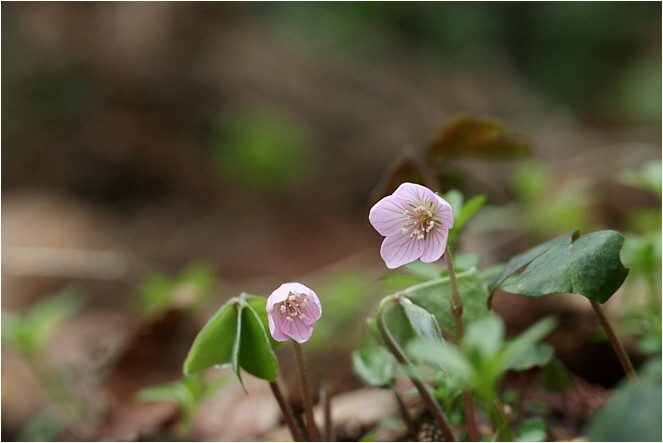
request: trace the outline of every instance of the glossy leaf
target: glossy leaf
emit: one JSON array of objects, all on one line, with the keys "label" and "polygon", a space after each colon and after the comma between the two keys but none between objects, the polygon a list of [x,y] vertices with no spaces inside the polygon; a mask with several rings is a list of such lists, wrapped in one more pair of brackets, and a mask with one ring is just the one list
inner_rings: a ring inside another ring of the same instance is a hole
[{"label": "glossy leaf", "polygon": [[449,158],[466,157],[475,157],[487,159],[510,159],[521,158],[529,154],[530,150],[529,143],[520,137],[509,133],[505,125],[496,120],[467,117],[460,117],[447,124],[429,149],[427,157],[431,164],[439,165]]},{"label": "glossy leaf", "polygon": [[242,369],[255,376],[262,379],[272,381],[276,379],[278,371],[278,363],[275,355],[272,349],[266,330],[258,315],[247,303],[241,311],[241,330],[239,352],[239,364]]},{"label": "glossy leaf", "polygon": [[488,289],[491,294],[511,275],[534,260],[555,245],[560,244],[570,244],[573,238],[577,237],[577,233],[562,235],[542,244],[536,246],[526,251],[511,258],[507,264],[502,270],[497,277],[494,278],[488,286]]},{"label": "glossy leaf", "polygon": [[516,294],[534,297],[557,293],[573,293],[580,294],[597,303],[603,303],[609,299],[623,283],[629,272],[620,261],[620,253],[624,240],[623,236],[615,231],[606,230],[591,233],[581,237],[569,244],[563,243],[555,244],[532,261],[520,275],[508,281],[501,289]]},{"label": "glossy leaf", "polygon": [[[448,276],[410,287],[400,293],[404,295],[414,303],[434,315],[441,329],[448,332],[453,333],[454,329],[454,322],[450,311],[451,285]],[[463,301],[463,322],[466,326],[473,321],[490,313],[487,303],[489,294],[481,277],[475,268],[457,274],[457,281],[461,297]]]},{"label": "glossy leaf", "polygon": [[236,298],[230,300],[220,308],[201,330],[196,337],[184,363],[184,374],[193,374],[213,366],[228,364],[232,361],[233,350],[238,328],[238,301]]}]

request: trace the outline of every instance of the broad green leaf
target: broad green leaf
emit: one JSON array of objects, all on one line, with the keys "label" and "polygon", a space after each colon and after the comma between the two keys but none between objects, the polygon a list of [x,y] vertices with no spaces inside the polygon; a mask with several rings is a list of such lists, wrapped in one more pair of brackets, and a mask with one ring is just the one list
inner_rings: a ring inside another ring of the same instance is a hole
[{"label": "broad green leaf", "polygon": [[488,360],[498,353],[504,342],[504,323],[501,318],[495,315],[490,315],[476,320],[468,325],[463,341],[463,348],[468,349],[479,349],[484,359]]},{"label": "broad green leaf", "polygon": [[231,363],[234,344],[238,329],[238,300],[235,298],[230,300],[220,308],[201,330],[196,337],[184,363],[184,374],[193,374],[213,366]]},{"label": "broad green leaf", "polygon": [[416,337],[416,333],[411,324],[401,304],[395,301],[388,303],[384,308],[382,315],[382,323],[391,338],[399,347],[402,352],[404,351],[407,344],[409,342]]},{"label": "broad green leaf", "polygon": [[427,154],[428,161],[434,165],[440,165],[449,158],[460,157],[476,157],[488,159],[512,159],[524,157],[530,153],[530,146],[524,139],[509,133],[505,125],[496,120],[467,117],[459,117],[452,121],[444,127],[441,133],[431,146]]},{"label": "broad green leaf", "polygon": [[418,306],[404,297],[401,302],[405,314],[417,336],[426,341],[439,341],[443,340],[439,326],[433,314]]},{"label": "broad green leaf", "polygon": [[558,244],[570,244],[573,238],[577,237],[577,233],[562,235],[542,244],[536,246],[526,251],[511,258],[507,264],[502,270],[497,277],[496,276],[488,286],[488,289],[491,294],[511,275],[534,260],[552,247]]},{"label": "broad green leaf", "polygon": [[[450,311],[451,288],[448,276],[413,286],[401,292],[414,303],[434,315],[441,329],[448,332],[453,333],[454,329],[454,322]],[[463,301],[463,322],[466,327],[473,321],[490,313],[487,303],[488,297],[488,292],[482,279],[476,269],[471,269],[457,274],[457,281],[460,295]]]},{"label": "broad green leaf", "polygon": [[375,344],[369,337],[366,337],[359,349],[352,353],[352,359],[354,372],[365,382],[370,386],[383,388],[393,386],[395,379],[395,361],[393,356],[384,348]]},{"label": "broad green leaf", "polygon": [[458,375],[465,380],[470,380],[474,374],[474,370],[471,364],[465,356],[457,347],[440,342],[425,342],[420,340],[412,342],[408,347],[408,352],[416,358],[435,365],[445,372]]},{"label": "broad green leaf", "polygon": [[391,293],[397,292],[407,288],[411,286],[429,281],[429,279],[427,278],[415,275],[395,274],[391,274],[380,278],[380,282],[383,286],[384,290]]},{"label": "broad green leaf", "polygon": [[554,356],[554,348],[547,344],[539,344],[529,348],[527,351],[522,353],[512,360],[508,365],[508,369],[518,371],[522,371],[530,369],[534,367],[538,367],[547,365],[551,361]]},{"label": "broad green leaf", "polygon": [[556,244],[533,260],[522,274],[507,282],[502,289],[511,293],[534,297],[558,293],[574,293],[582,295],[595,302],[603,303],[609,299],[623,283],[629,272],[620,261],[620,252],[624,239],[622,235],[615,231],[606,230],[591,233],[581,237],[569,244]]},{"label": "broad green leaf", "polygon": [[241,323],[242,329],[240,337],[239,358],[239,363],[242,369],[255,376],[264,380],[273,381],[276,377],[278,373],[278,364],[277,359],[273,351],[265,328],[258,315],[249,305],[245,305],[241,311],[242,318]]},{"label": "broad green leaf", "polygon": [[660,383],[656,383],[645,379],[627,383],[613,393],[595,414],[586,429],[586,435],[590,441],[662,441],[662,410],[661,395],[662,387]]}]

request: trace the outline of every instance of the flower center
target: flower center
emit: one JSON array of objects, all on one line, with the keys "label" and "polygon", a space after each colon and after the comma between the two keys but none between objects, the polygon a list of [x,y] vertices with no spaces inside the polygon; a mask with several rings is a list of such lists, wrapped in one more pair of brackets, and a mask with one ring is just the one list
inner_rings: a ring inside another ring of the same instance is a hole
[{"label": "flower center", "polygon": [[295,319],[299,319],[303,320],[308,318],[306,314],[301,311],[309,302],[307,294],[301,293],[290,292],[286,300],[275,305],[274,309],[278,309],[285,316],[287,321],[294,321]]},{"label": "flower center", "polygon": [[401,230],[404,235],[421,240],[425,239],[432,230],[441,225],[441,221],[436,218],[437,215],[434,211],[435,209],[432,202],[427,202],[425,206],[421,204],[418,205],[410,204],[408,209],[405,209],[403,213],[403,222]]}]

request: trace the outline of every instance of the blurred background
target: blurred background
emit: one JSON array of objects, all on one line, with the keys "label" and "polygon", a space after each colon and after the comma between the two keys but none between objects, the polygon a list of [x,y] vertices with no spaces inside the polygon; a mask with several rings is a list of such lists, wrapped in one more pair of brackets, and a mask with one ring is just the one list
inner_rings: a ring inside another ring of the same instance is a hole
[{"label": "blurred background", "polygon": [[[194,334],[224,300],[243,291],[266,296],[282,282],[296,280],[315,287],[325,306],[326,318],[309,347],[317,382],[324,380],[339,392],[360,386],[351,371],[349,353],[361,339],[363,320],[386,289],[376,281],[387,272],[379,257],[380,238],[366,221],[372,197],[396,160],[421,156],[448,122],[461,114],[501,119],[532,146],[530,156],[512,161],[460,157],[450,162],[441,183],[470,195],[487,194],[489,203],[461,238],[459,248],[479,254],[485,267],[564,231],[609,228],[631,233],[629,286],[652,306],[658,306],[660,326],[661,5],[655,2],[565,3],[30,3],[2,4],[2,293],[3,327],[2,439],[113,439],[164,438],[176,412],[172,404],[143,404],[134,398],[139,389],[177,379]],[[267,389],[255,382],[257,393],[245,398],[232,380],[210,408],[217,417],[232,409],[235,415],[222,430],[212,418],[199,418],[194,429],[196,439],[250,439],[269,431],[278,419],[270,398],[249,434],[243,424]],[[583,338],[577,346],[565,341],[566,365],[595,384],[608,387],[619,378],[619,367],[593,372],[578,354],[591,355]],[[494,302],[515,331],[529,324],[541,313],[504,296]],[[570,304],[562,308],[569,324],[585,329],[586,308]],[[640,326],[623,331],[642,337]]]}]

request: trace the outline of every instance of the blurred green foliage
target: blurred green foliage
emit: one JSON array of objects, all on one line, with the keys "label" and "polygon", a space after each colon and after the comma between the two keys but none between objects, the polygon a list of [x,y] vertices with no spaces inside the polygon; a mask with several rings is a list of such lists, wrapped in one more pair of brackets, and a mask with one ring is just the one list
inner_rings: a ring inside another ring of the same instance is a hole
[{"label": "blurred green foliage", "polygon": [[316,160],[314,135],[302,120],[283,109],[272,106],[259,105],[243,109],[238,109],[221,119],[211,135],[211,143],[214,165],[219,176],[241,185],[242,189],[252,193],[277,193],[307,182],[313,175]]},{"label": "blurred green foliage", "polygon": [[137,287],[136,309],[145,316],[155,315],[173,307],[180,307],[198,309],[211,295],[217,283],[214,269],[211,264],[201,261],[193,261],[176,277],[159,272],[148,275]]},{"label": "blurred green foliage", "polygon": [[163,401],[172,402],[178,405],[182,414],[178,434],[182,438],[190,438],[195,414],[200,404],[205,400],[214,394],[226,384],[228,380],[227,376],[217,377],[210,382],[206,382],[201,375],[188,375],[174,382],[153,386],[143,389],[137,393],[137,398],[143,402],[156,402]]},{"label": "blurred green foliage", "polygon": [[80,294],[71,289],[65,289],[54,295],[48,296],[31,307],[25,313],[19,313],[6,311],[2,311],[2,340],[14,347],[24,355],[30,358],[36,358],[38,353],[42,352],[56,329],[82,308],[85,300]]}]

